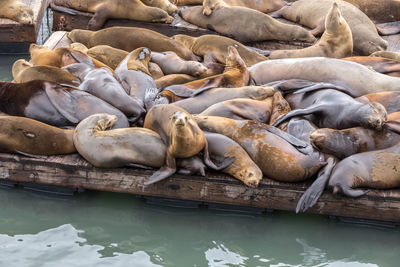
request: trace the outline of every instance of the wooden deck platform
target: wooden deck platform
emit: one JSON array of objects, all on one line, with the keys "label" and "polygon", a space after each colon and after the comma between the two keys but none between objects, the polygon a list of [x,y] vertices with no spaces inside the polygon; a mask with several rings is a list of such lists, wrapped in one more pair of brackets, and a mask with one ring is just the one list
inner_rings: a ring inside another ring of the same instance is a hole
[{"label": "wooden deck platform", "polygon": [[[30,6],[34,13],[34,21],[33,25],[27,25],[21,24],[12,20],[0,18],[0,42],[3,46],[7,43],[29,43],[36,42],[40,27],[42,22],[42,18],[46,7],[47,7],[47,0],[22,0],[22,2]],[[4,52],[1,49],[0,52]]]}]

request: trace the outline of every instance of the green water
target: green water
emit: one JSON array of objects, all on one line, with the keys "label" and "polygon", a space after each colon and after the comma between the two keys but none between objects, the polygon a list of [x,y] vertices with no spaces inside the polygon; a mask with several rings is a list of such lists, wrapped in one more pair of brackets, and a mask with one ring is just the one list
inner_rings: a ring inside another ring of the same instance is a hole
[{"label": "green water", "polygon": [[[130,195],[110,193],[88,192],[74,196],[61,198],[49,195],[41,195],[18,189],[0,188],[0,267],[73,266],[225,266],[320,266],[339,267],[400,266],[400,228],[369,227],[344,223],[321,216],[299,215],[292,213],[277,212],[269,214],[254,215],[199,209],[172,208],[148,204],[143,200]],[[12,62],[22,56],[2,56],[0,58],[0,80],[12,80],[11,71]]]}]

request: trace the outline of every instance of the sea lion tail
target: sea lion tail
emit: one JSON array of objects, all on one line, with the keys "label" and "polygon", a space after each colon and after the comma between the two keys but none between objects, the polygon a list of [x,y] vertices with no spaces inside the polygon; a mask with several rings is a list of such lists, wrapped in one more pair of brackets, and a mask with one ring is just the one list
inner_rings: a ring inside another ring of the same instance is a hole
[{"label": "sea lion tail", "polygon": [[331,157],[327,161],[327,165],[320,170],[317,178],[314,182],[305,192],[300,199],[296,207],[296,213],[303,212],[315,205],[319,198],[322,194],[329,180],[332,170],[336,163],[335,159]]}]

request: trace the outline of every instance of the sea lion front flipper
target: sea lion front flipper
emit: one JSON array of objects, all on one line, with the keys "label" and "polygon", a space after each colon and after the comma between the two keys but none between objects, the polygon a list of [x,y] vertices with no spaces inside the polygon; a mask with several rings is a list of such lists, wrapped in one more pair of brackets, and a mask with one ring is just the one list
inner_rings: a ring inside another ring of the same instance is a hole
[{"label": "sea lion front flipper", "polygon": [[296,213],[303,212],[315,205],[317,201],[322,194],[328,182],[333,168],[336,164],[336,160],[331,156],[327,161],[327,165],[322,168],[318,173],[318,177],[308,189],[304,193],[298,202],[296,209]]},{"label": "sea lion front flipper", "polygon": [[166,165],[160,168],[161,169],[157,171],[143,184],[148,185],[149,185],[157,182],[167,178],[172,175],[176,172],[176,161],[174,157],[171,154],[169,150],[167,150],[166,161]]},{"label": "sea lion front flipper", "polygon": [[316,106],[311,106],[305,109],[299,109],[293,110],[277,119],[272,126],[276,127],[281,123],[286,120],[291,118],[297,116],[309,115],[315,112],[320,111],[321,107],[321,105],[314,105]]},{"label": "sea lion front flipper", "polygon": [[396,34],[400,32],[400,21],[396,21],[394,22],[384,23],[375,25],[377,30],[380,35],[392,35]]},{"label": "sea lion front flipper", "polygon": [[217,166],[211,161],[210,156],[208,150],[208,143],[206,140],[205,145],[203,151],[204,159],[204,163],[210,168],[216,170],[222,170],[228,167],[235,161],[235,157],[230,157],[224,158],[219,166]]},{"label": "sea lion front flipper", "polygon": [[95,31],[100,30],[105,23],[108,18],[109,14],[107,7],[106,8],[103,2],[103,5],[98,6],[95,13],[88,23],[87,28],[89,30]]},{"label": "sea lion front flipper", "polygon": [[300,152],[306,155],[307,155],[311,154],[314,150],[313,151],[312,145],[297,138],[283,131],[278,128],[274,127],[270,126],[272,127],[268,127],[268,132],[269,132],[283,139],[289,143],[293,146]]},{"label": "sea lion front flipper", "polygon": [[75,60],[80,63],[83,63],[88,65],[93,68],[95,67],[93,60],[87,55],[80,51],[74,50],[70,50],[69,52],[69,56],[70,56]]},{"label": "sea lion front flipper", "polygon": [[277,90],[278,90],[284,94],[292,93],[296,94],[305,93],[316,91],[322,89],[335,89],[345,93],[349,94],[349,90],[341,86],[336,85],[331,83],[323,82],[313,82],[308,80],[296,79],[291,79],[287,80],[272,82],[265,85],[270,86]]},{"label": "sea lion front flipper", "polygon": [[78,14],[78,11],[76,10],[61,6],[55,5],[52,1],[50,4],[52,10],[58,11],[61,12],[72,15],[74,15],[74,16]]}]

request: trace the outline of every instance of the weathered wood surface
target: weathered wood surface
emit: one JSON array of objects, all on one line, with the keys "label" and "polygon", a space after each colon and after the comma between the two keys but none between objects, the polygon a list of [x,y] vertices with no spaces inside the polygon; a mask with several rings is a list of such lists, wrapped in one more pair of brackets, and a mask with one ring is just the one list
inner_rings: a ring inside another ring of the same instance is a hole
[{"label": "weathered wood surface", "polygon": [[[13,154],[0,153],[0,179],[21,183],[34,183],[75,188],[117,192],[134,194],[144,196],[153,196],[174,199],[197,201],[201,203],[216,203],[252,207],[264,209],[284,210],[293,211],[299,199],[310,183],[281,183],[265,178],[261,182],[258,188],[249,188],[238,181],[225,175],[213,172],[208,172],[206,177],[176,175],[153,185],[145,186],[144,182],[154,171],[129,168],[102,169],[94,167],[76,154],[64,156],[53,156],[45,158],[30,158]],[[367,195],[357,199],[342,197],[338,198],[329,193],[324,193],[316,205],[307,212],[312,213],[339,216],[386,221],[400,223],[400,190],[371,190]]]},{"label": "weathered wood surface", "polygon": [[45,9],[47,5],[47,0],[22,0],[22,2],[30,6],[34,13],[34,21],[33,25],[24,25],[9,19],[0,18],[0,42],[14,43],[29,42],[36,42],[37,36],[41,23],[43,14]]}]

